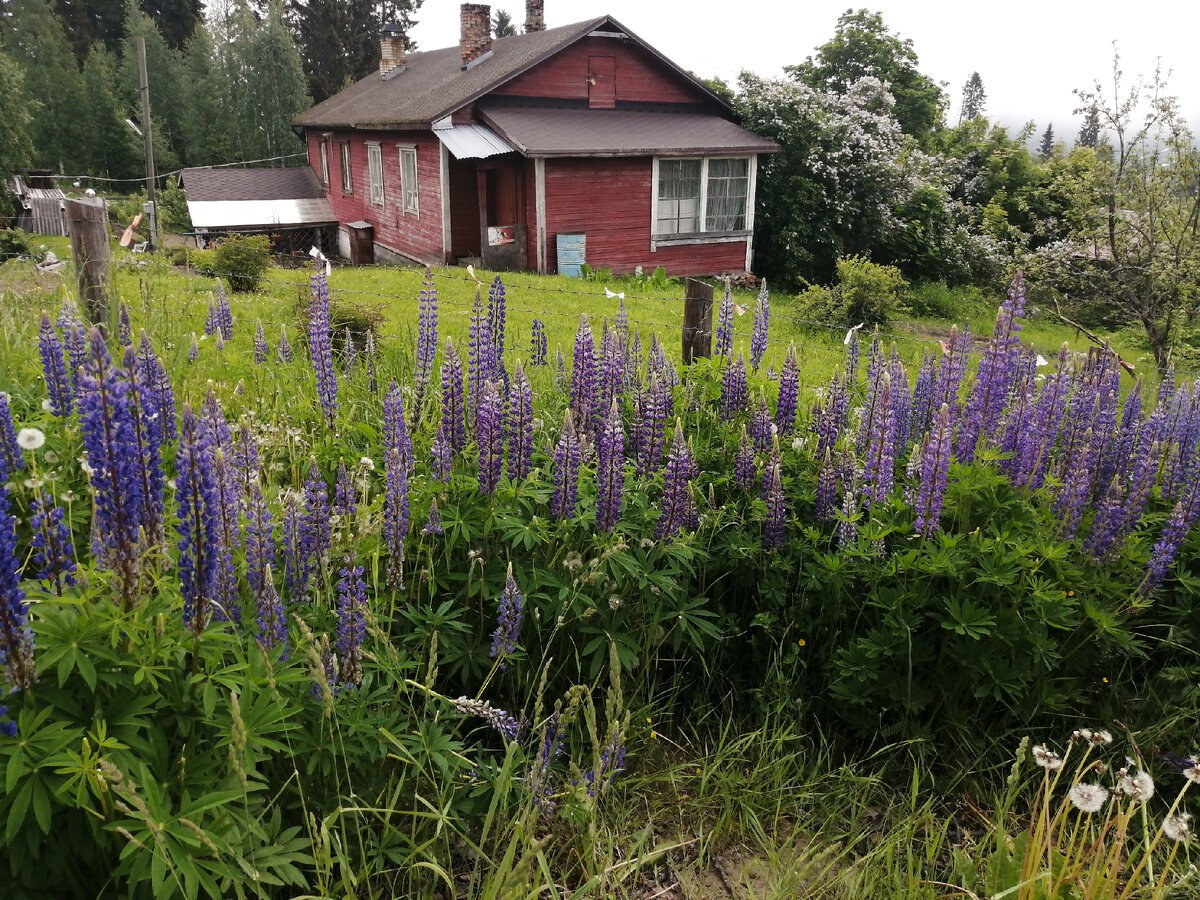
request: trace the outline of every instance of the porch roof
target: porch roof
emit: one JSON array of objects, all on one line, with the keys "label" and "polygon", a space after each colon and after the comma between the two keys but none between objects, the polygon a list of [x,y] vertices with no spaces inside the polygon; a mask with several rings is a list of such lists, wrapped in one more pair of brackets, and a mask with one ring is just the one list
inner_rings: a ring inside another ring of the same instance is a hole
[{"label": "porch roof", "polygon": [[435,123],[433,127],[434,133],[453,155],[457,159],[486,158],[505,153],[513,152],[515,148],[485,125],[475,124],[452,125],[452,124]]}]

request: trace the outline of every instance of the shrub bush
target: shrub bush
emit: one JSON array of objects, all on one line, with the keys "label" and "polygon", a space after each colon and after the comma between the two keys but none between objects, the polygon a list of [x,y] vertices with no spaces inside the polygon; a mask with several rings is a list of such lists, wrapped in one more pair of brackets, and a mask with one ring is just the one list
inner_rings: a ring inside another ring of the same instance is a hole
[{"label": "shrub bush", "polygon": [[861,323],[869,327],[887,325],[895,315],[906,310],[900,298],[900,291],[908,284],[896,267],[876,264],[860,255],[840,258],[837,263],[838,283],[832,287],[812,286],[799,296],[800,310],[807,317],[850,327]]},{"label": "shrub bush", "polygon": [[258,287],[264,274],[270,265],[270,246],[268,238],[263,235],[231,235],[218,242],[214,255],[215,275],[227,279],[231,290],[236,293],[254,292]]},{"label": "shrub bush", "polygon": [[27,256],[32,252],[27,233],[18,229],[0,229],[0,261],[16,256]]}]

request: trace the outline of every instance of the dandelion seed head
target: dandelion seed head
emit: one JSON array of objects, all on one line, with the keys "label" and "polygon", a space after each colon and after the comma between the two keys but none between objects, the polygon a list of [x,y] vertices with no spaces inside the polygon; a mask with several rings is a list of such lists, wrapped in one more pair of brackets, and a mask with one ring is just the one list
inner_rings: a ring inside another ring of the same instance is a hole
[{"label": "dandelion seed head", "polygon": [[1088,814],[1097,812],[1103,807],[1109,796],[1108,790],[1101,785],[1086,783],[1078,783],[1072,787],[1069,793],[1070,802],[1080,811]]},{"label": "dandelion seed head", "polygon": [[1146,772],[1140,771],[1133,774],[1123,774],[1117,784],[1117,790],[1136,801],[1146,801],[1154,797],[1155,787],[1152,777]]},{"label": "dandelion seed head", "polygon": [[54,411],[54,406],[53,402],[49,399],[44,399],[41,403],[41,407],[43,411],[52,412]]},{"label": "dandelion seed head", "polygon": [[1177,813],[1165,819],[1162,827],[1164,835],[1170,839],[1179,842],[1187,841],[1190,837],[1190,821],[1192,817],[1189,813]]},{"label": "dandelion seed head", "polygon": [[22,449],[31,451],[36,450],[43,446],[45,442],[45,435],[41,430],[34,428],[23,428],[18,432],[17,439],[17,443]]},{"label": "dandelion seed head", "polygon": [[1062,767],[1063,763],[1061,757],[1056,752],[1051,750],[1043,743],[1033,747],[1031,751],[1035,762],[1040,766],[1049,770],[1056,770]]},{"label": "dandelion seed head", "polygon": [[1196,764],[1184,769],[1182,773],[1187,780],[1196,784],[1200,784],[1200,764]]}]

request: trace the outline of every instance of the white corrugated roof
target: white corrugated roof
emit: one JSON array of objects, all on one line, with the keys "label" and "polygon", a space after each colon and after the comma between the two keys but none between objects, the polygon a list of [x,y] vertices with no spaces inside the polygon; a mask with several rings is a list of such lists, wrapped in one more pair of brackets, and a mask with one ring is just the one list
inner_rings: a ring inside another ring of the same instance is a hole
[{"label": "white corrugated roof", "polygon": [[264,226],[284,226],[320,224],[336,222],[336,217],[327,199],[322,198],[228,201],[188,201],[188,209],[195,229]]},{"label": "white corrugated roof", "polygon": [[447,126],[435,124],[434,133],[457,159],[484,158],[504,153],[513,152],[515,148],[486,126],[479,124],[464,124]]}]

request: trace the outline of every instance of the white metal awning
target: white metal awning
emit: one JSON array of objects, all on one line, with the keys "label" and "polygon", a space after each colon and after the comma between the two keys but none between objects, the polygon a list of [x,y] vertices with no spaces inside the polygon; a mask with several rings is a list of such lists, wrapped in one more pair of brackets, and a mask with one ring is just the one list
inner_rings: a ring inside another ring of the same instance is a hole
[{"label": "white metal awning", "polygon": [[486,158],[504,153],[513,152],[515,148],[486,126],[479,124],[468,124],[452,125],[444,121],[434,124],[434,133],[453,155],[458,159]]},{"label": "white metal awning", "polygon": [[249,201],[188,201],[188,208],[193,226],[197,229],[276,226],[296,226],[334,223],[338,220],[326,198],[307,198],[301,199],[257,200]]}]

